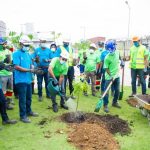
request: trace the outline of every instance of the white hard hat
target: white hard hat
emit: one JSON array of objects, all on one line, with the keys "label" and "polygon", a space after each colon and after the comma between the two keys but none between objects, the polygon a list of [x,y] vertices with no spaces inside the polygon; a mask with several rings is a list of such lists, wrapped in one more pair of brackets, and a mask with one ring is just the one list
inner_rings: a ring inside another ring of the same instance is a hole
[{"label": "white hard hat", "polygon": [[66,59],[70,58],[69,57],[69,53],[66,51],[62,51],[60,55],[62,57]]},{"label": "white hard hat", "polygon": [[93,43],[89,45],[91,46],[89,47],[92,47],[96,49],[97,48],[95,43]]},{"label": "white hard hat", "polygon": [[31,45],[32,43],[32,42],[28,36],[24,35],[19,39],[19,42],[25,45]]},{"label": "white hard hat", "polygon": [[68,43],[70,43],[70,40],[66,38],[67,39],[63,39],[63,42]]}]

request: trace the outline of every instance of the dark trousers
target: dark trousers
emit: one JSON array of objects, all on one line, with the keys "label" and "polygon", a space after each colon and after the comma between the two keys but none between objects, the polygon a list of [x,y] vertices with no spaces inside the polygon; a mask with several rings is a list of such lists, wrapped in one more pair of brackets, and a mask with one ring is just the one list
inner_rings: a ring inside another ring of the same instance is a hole
[{"label": "dark trousers", "polygon": [[13,73],[13,88],[14,96],[17,97],[18,97],[18,95],[17,88],[15,83],[14,72]]},{"label": "dark trousers", "polygon": [[72,94],[74,90],[73,85],[74,71],[74,67],[73,66],[69,66],[67,75],[64,76],[64,82],[65,94],[66,92],[66,88],[67,78],[69,83],[69,88],[70,94]]},{"label": "dark trousers", "polygon": [[28,116],[26,115],[32,112],[31,108],[32,96],[32,89],[31,84],[23,83],[20,83],[16,84],[18,90],[19,100],[19,106],[20,118],[25,118]]},{"label": "dark trousers", "polygon": [[[120,90],[120,78],[119,77],[117,78],[113,81],[112,85],[114,89],[114,92],[113,103],[116,103],[118,101]],[[109,91],[108,91],[104,98],[104,106],[107,106],[109,101],[108,102],[109,98]],[[106,89],[111,81],[112,80],[105,80],[105,91]]]},{"label": "dark trousers", "polygon": [[[57,105],[56,100],[56,95],[55,95],[51,93],[50,92],[51,96],[52,104],[55,105]],[[63,82],[60,88],[61,88],[61,91],[62,95],[65,95],[64,83]],[[62,105],[66,102],[64,102],[64,97],[60,96],[61,98],[60,105]],[[57,77],[56,78],[59,82],[59,77]]]},{"label": "dark trousers", "polygon": [[132,82],[131,80],[132,88],[132,94],[136,94],[136,82],[137,76],[138,74],[142,87],[142,94],[146,94],[146,83],[144,77],[144,70],[142,69],[131,69],[131,76]]},{"label": "dark trousers", "polygon": [[5,105],[6,102],[5,97],[3,93],[2,89],[0,89],[0,110],[1,116],[3,121],[7,121],[8,119],[8,117],[6,111],[6,103]]},{"label": "dark trousers", "polygon": [[38,93],[39,97],[42,97],[42,87],[43,79],[44,77],[45,85],[46,95],[49,96],[50,96],[50,94],[47,88],[48,82],[48,69],[44,69],[44,74],[40,75],[37,75],[37,79],[38,83],[37,81],[38,87]]}]

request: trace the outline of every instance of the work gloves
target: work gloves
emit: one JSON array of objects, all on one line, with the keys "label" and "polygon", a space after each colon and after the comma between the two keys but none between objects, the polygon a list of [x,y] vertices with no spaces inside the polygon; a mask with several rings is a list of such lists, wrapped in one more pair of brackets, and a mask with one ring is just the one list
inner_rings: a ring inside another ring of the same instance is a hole
[{"label": "work gloves", "polygon": [[4,70],[3,69],[8,71],[12,71],[10,72],[14,71],[14,65],[13,64],[7,65],[1,62],[0,65],[0,70]]}]

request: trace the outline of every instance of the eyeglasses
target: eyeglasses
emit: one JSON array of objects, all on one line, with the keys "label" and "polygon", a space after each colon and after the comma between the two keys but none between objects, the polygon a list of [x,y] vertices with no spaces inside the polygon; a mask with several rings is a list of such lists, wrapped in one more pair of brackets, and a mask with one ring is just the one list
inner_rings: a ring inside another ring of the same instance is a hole
[{"label": "eyeglasses", "polygon": [[67,61],[67,59],[63,58],[62,59],[63,61]]}]

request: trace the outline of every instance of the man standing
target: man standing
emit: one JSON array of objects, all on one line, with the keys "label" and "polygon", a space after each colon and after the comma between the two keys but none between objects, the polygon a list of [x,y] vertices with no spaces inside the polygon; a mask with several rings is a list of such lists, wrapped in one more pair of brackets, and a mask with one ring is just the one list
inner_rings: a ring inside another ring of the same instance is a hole
[{"label": "man standing", "polygon": [[63,40],[63,46],[60,46],[61,52],[67,51],[69,53],[68,66],[69,66],[68,70],[67,75],[65,75],[64,81],[64,85],[65,91],[66,93],[66,88],[67,78],[69,83],[69,88],[70,94],[72,99],[76,99],[75,98],[73,94],[74,89],[73,86],[74,73],[73,58],[73,50],[69,44],[69,40],[65,40],[67,39]]},{"label": "man standing", "polygon": [[[10,102],[12,102],[13,88],[13,77],[12,72],[11,72],[7,70],[4,69],[0,71],[0,73],[2,84],[2,89],[4,94],[6,98],[6,107],[9,111],[10,110],[14,108],[10,105]],[[11,58],[12,56],[12,52],[8,49],[7,48],[7,43],[6,39],[2,38],[0,38],[0,62],[2,62],[6,64],[11,64],[12,62]]]},{"label": "man standing", "polygon": [[[104,60],[105,77],[105,91],[112,80],[113,81],[112,85],[114,88],[114,95],[113,99],[112,106],[117,108],[121,108],[121,107],[118,102],[119,95],[120,89],[120,79],[119,74],[120,64],[119,55],[119,51],[116,50],[116,45],[115,41],[111,40],[106,43],[106,50],[110,51],[109,52],[109,55],[108,53]],[[109,112],[108,107],[109,93],[108,95],[109,91],[104,98],[104,110],[107,114]]]},{"label": "man standing", "polygon": [[[91,80],[91,85],[92,95],[95,96],[96,96],[95,82],[96,78],[96,71],[98,70],[99,66],[100,60],[99,56],[95,53],[97,47],[96,46],[93,42],[90,46],[89,50],[87,54],[83,56],[84,58],[83,63],[85,66],[85,71],[87,82],[88,82],[89,77]],[[83,93],[85,94],[86,97],[87,95],[87,93]]]},{"label": "man standing", "polygon": [[[51,62],[48,70],[50,74],[50,77],[54,79],[55,83],[55,85],[59,85],[60,90],[63,95],[65,95],[64,84],[63,85],[64,76],[67,75],[68,67],[67,61],[69,57],[69,53],[67,51],[63,51],[60,55],[60,57],[53,58]],[[52,105],[53,109],[54,112],[58,112],[58,107],[56,101],[56,94],[52,94],[51,92]],[[60,106],[65,109],[69,109],[68,108],[65,104],[64,99],[65,98],[61,96]]]},{"label": "man standing", "polygon": [[136,82],[137,76],[138,74],[142,87],[142,94],[146,94],[146,83],[144,77],[144,68],[147,68],[148,64],[148,51],[145,46],[144,47],[141,43],[140,45],[140,41],[139,37],[133,37],[132,42],[133,40],[133,45],[130,49],[130,60],[131,76],[132,92],[131,96],[137,95],[136,94]]},{"label": "man standing", "polygon": [[46,41],[42,40],[40,44],[40,47],[39,47],[35,50],[34,57],[37,61],[38,60],[37,62],[36,60],[37,66],[37,67],[42,69],[44,72],[44,74],[38,75],[37,74],[38,87],[38,91],[39,101],[42,101],[42,95],[43,97],[42,90],[43,77],[45,82],[46,97],[49,98],[50,98],[50,94],[47,88],[48,82],[48,67],[51,60],[50,51],[50,49],[46,47]]},{"label": "man standing", "polygon": [[19,99],[19,104],[20,120],[25,123],[29,123],[31,122],[28,118],[27,116],[31,116],[35,117],[39,115],[38,114],[33,112],[31,108],[32,98],[32,89],[31,85],[32,79],[32,73],[35,70],[31,69],[32,61],[30,56],[28,52],[30,44],[31,44],[29,38],[25,36],[21,38],[19,42],[20,42],[20,49],[19,49],[13,53],[13,62],[15,66],[15,83],[18,91]]}]

